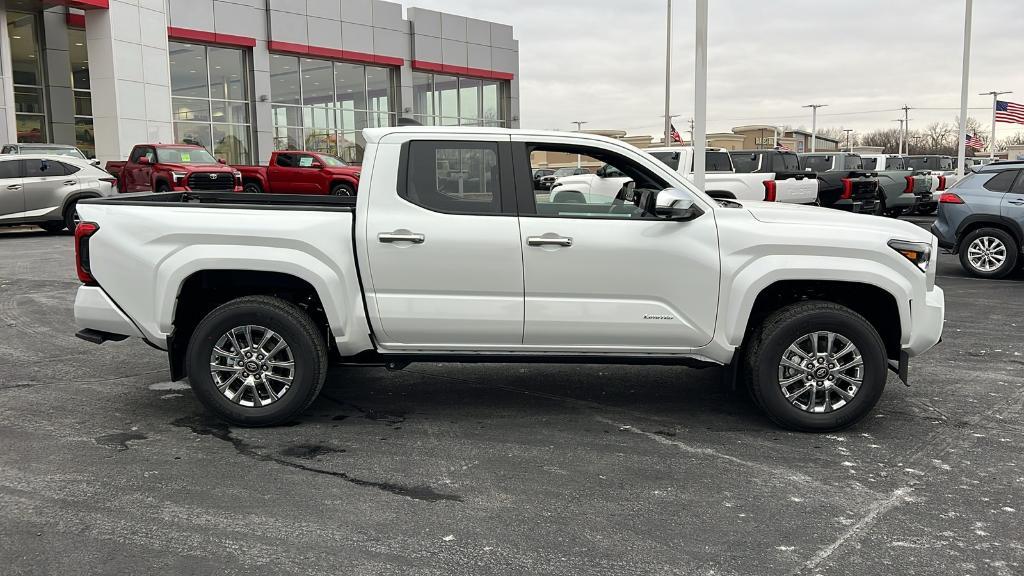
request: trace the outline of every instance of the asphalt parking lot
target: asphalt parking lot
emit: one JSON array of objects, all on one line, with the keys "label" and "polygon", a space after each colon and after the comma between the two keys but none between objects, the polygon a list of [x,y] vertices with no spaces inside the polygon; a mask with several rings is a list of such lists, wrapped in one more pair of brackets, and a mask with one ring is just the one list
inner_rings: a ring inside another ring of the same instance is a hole
[{"label": "asphalt parking lot", "polygon": [[0,568],[2,574],[780,574],[1024,574],[1024,275],[1000,282],[967,278],[951,254],[939,258],[939,284],[946,290],[947,318],[943,344],[912,363],[909,389],[891,377],[879,406],[869,419],[840,434],[810,435],[778,430],[742,396],[721,387],[718,371],[667,367],[446,365],[418,364],[394,373],[378,368],[333,370],[321,398],[298,423],[271,429],[232,429],[206,415],[185,385],[168,381],[164,355],[137,340],[97,347],[74,338],[72,305],[76,287],[71,238],[24,229],[0,231]]}]

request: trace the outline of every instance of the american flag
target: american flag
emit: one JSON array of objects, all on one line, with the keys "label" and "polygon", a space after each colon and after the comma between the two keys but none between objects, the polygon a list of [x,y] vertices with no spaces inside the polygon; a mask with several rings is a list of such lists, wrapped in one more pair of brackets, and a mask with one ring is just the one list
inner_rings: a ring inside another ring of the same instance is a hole
[{"label": "american flag", "polygon": [[985,147],[984,142],[975,134],[971,134],[967,133],[966,136],[966,145],[973,148],[980,150]]},{"label": "american flag", "polygon": [[682,143],[682,140],[680,134],[674,126],[674,124],[670,124],[671,130],[670,135],[673,141],[677,142]]},{"label": "american flag", "polygon": [[995,118],[996,122],[1013,123],[1024,124],[1024,105],[1006,101],[996,101]]}]

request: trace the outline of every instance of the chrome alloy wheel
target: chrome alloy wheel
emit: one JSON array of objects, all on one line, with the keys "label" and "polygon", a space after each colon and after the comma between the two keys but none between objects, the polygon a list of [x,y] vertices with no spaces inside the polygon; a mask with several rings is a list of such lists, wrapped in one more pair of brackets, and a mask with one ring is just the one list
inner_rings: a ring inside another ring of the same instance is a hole
[{"label": "chrome alloy wheel", "polygon": [[290,347],[282,336],[263,326],[247,325],[233,328],[223,335],[214,346],[210,361],[210,369],[213,380],[219,391],[232,402],[247,407],[263,407],[278,401],[291,388],[295,367],[295,360]]},{"label": "chrome alloy wheel", "polygon": [[779,365],[778,380],[783,394],[788,401],[802,411],[816,413],[828,413],[839,409],[851,402],[863,384],[864,366],[861,353],[849,339],[837,333],[823,331],[807,334],[799,338],[785,350]]},{"label": "chrome alloy wheel", "polygon": [[991,236],[980,236],[971,242],[968,248],[967,256],[970,263],[973,267],[982,272],[991,272],[1000,268],[1006,260],[1007,256],[1007,250],[1002,241],[995,237]]}]

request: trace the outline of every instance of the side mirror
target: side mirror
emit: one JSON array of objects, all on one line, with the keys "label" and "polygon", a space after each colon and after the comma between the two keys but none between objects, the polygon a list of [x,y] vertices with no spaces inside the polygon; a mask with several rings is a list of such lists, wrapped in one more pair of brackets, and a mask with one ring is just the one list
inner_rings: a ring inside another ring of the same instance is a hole
[{"label": "side mirror", "polygon": [[226,160],[222,158],[217,158],[217,162],[220,164],[227,164]]},{"label": "side mirror", "polygon": [[94,159],[90,161],[90,164],[97,167],[101,166],[101,161],[97,159]]},{"label": "side mirror", "polygon": [[678,221],[690,221],[704,214],[704,210],[699,207],[694,201],[691,195],[686,192],[673,188],[667,188],[658,193],[656,200],[656,215],[667,220]]},{"label": "side mirror", "polygon": [[147,156],[143,156],[138,158],[137,163],[141,165],[147,165],[151,164],[150,160]]},{"label": "side mirror", "polygon": [[310,166],[311,168],[316,169],[321,169],[324,167],[322,163],[317,161],[314,161]]}]

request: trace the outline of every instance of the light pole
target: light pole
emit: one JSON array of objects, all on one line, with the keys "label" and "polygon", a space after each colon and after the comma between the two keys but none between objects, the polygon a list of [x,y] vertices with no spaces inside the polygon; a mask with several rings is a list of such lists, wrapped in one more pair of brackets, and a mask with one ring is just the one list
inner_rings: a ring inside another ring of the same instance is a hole
[{"label": "light pole", "polygon": [[827,104],[809,104],[802,107],[812,109],[812,132],[811,153],[816,152],[816,123],[817,109],[821,107],[827,106]]},{"label": "light pole", "polygon": [[901,125],[900,126],[898,134],[898,154],[902,156],[904,148],[904,119],[900,118],[892,121],[897,122]]},{"label": "light pole", "polygon": [[966,0],[965,7],[965,21],[964,26],[962,77],[958,155],[957,170],[957,177],[963,177],[966,152],[967,106],[969,82],[970,51],[972,24],[973,0]]},{"label": "light pole", "polygon": [[671,81],[671,69],[672,17],[672,0],[667,0],[666,33],[666,59],[664,117],[664,140],[666,146],[670,146],[671,138],[671,127],[672,117],[670,113]]},{"label": "light pole", "polygon": [[844,129],[842,130],[846,133],[847,145],[847,150],[848,152],[852,152],[851,132],[852,134],[853,130],[851,129]]},{"label": "light pole", "polygon": [[996,123],[996,109],[999,95],[1007,94],[1011,94],[1013,91],[991,91],[989,92],[980,93],[979,95],[992,95],[993,99],[992,110],[992,123],[991,138],[989,144],[990,158],[994,158]]},{"label": "light pole", "polygon": [[[581,132],[582,125],[588,123],[587,121],[573,121],[569,123],[576,124],[577,128],[576,131]],[[581,158],[580,154],[577,154],[577,168],[581,168]]]},{"label": "light pole", "polygon": [[694,154],[693,181],[696,187],[703,191],[705,187],[706,143],[707,70],[708,22],[708,0],[697,0],[696,4],[695,45],[695,86],[694,109],[694,123],[692,143]]}]

